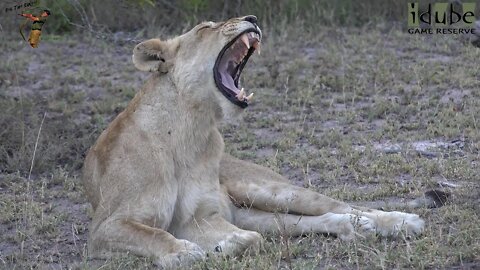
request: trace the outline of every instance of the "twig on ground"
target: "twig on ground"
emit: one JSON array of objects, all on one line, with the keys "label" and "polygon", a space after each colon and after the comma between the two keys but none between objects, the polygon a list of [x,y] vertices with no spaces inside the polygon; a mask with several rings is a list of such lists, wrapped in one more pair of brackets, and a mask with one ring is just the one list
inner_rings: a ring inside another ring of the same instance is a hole
[{"label": "twig on ground", "polygon": [[43,118],[40,125],[37,135],[36,141],[35,144],[32,158],[31,163],[30,169],[29,171],[28,180],[30,180],[32,171],[33,170],[34,162],[35,157],[37,148],[38,146],[39,139],[41,132],[44,121],[47,113],[45,111],[43,117]]}]

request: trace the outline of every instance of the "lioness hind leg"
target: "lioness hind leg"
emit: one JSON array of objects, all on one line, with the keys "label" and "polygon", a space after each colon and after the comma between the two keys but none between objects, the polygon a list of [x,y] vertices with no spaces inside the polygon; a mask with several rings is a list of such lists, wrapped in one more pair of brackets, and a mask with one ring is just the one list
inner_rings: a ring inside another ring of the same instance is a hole
[{"label": "lioness hind leg", "polygon": [[420,234],[423,230],[424,222],[418,215],[399,212],[388,212],[352,206],[345,203],[328,197],[311,190],[289,184],[283,177],[266,168],[240,160],[227,155],[222,160],[220,171],[220,176],[221,184],[225,187],[233,202],[238,205],[250,207],[269,212],[277,212],[313,216],[320,216],[328,213],[345,214],[351,214],[373,220],[377,232],[383,235],[395,235],[402,231],[409,235]]},{"label": "lioness hind leg", "polygon": [[177,239],[166,231],[148,226],[135,221],[126,219],[122,220],[110,218],[103,222],[90,234],[89,245],[88,250],[93,257],[108,257],[113,253],[123,252],[127,251],[137,255],[155,258],[155,263],[165,269],[169,269],[176,268],[180,266],[187,266],[205,257],[205,253],[197,244],[184,240]]},{"label": "lioness hind leg", "polygon": [[319,216],[328,213],[347,213],[350,208],[348,204],[328,197],[310,190],[289,184],[287,179],[267,168],[261,166],[237,159],[229,155],[225,154],[222,159],[220,170],[220,182],[226,189],[233,202],[239,205],[243,205],[270,212],[277,212],[292,213],[315,216]]},{"label": "lioness hind leg", "polygon": [[311,190],[283,183],[276,182],[260,181],[259,184],[252,182],[240,184],[231,183],[235,186],[232,190],[228,189],[233,201],[238,205],[242,205],[270,212],[278,212],[296,214],[310,216],[322,216],[328,213],[341,214],[348,214],[366,218],[373,221],[372,225],[376,232],[384,236],[397,234],[401,231],[408,235],[414,235],[422,233],[424,226],[424,222],[418,215],[394,211],[389,212],[352,206],[340,201],[335,200]]},{"label": "lioness hind leg", "polygon": [[258,231],[261,233],[284,233],[291,236],[298,236],[313,232],[316,233],[333,234],[343,240],[349,240],[353,238],[356,232],[362,233],[370,233],[375,232],[374,221],[366,217],[349,214],[341,214],[329,213],[319,216],[305,216],[283,213],[273,213],[251,208],[238,208],[234,210],[235,224],[241,228],[245,229]]},{"label": "lioness hind leg", "polygon": [[351,208],[348,204],[331,198],[311,190],[299,187],[286,183],[270,181],[261,179],[256,181],[231,181],[226,184],[228,192],[235,204],[251,207],[269,212],[276,212],[291,213],[314,216],[320,216],[327,213],[339,213],[341,214],[348,213]]}]

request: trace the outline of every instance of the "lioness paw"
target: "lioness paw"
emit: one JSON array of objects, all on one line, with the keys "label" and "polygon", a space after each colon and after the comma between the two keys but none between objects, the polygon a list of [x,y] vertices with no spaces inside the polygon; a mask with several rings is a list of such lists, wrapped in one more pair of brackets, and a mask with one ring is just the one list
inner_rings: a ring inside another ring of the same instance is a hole
[{"label": "lioness paw", "polygon": [[203,260],[206,256],[205,252],[196,244],[185,240],[178,240],[179,250],[173,253],[171,253],[158,259],[155,264],[163,269],[176,269],[180,267],[186,267],[191,265],[198,261]]},{"label": "lioness paw", "polygon": [[219,252],[223,254],[234,254],[239,253],[243,251],[248,248],[251,248],[255,250],[259,248],[263,241],[263,237],[259,233],[252,231],[242,231],[238,232],[234,232],[221,241],[215,246],[214,251]]},{"label": "lioness paw", "polygon": [[371,219],[367,217],[350,214],[349,213],[350,218],[350,222],[354,225],[355,231],[359,232],[361,234],[365,234],[374,233],[375,231],[375,222]]},{"label": "lioness paw", "polygon": [[397,236],[400,232],[408,236],[412,236],[420,234],[423,232],[425,223],[419,216],[415,214],[411,214],[402,212],[393,211],[391,212],[384,212],[378,215],[376,221],[376,227],[377,232],[383,236]]}]

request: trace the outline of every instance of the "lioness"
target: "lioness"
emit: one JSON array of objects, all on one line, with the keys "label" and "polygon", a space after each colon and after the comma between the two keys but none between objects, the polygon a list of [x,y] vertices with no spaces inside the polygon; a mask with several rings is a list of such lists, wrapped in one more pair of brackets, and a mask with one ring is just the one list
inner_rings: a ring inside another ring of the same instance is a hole
[{"label": "lioness", "polygon": [[408,234],[417,234],[423,231],[424,221],[416,215],[399,212],[386,212],[353,206],[324,196],[311,190],[291,185],[285,178],[266,168],[237,159],[223,152],[224,143],[217,124],[225,117],[237,117],[252,99],[239,85],[239,77],[248,59],[260,45],[262,34],[255,16],[245,16],[218,23],[204,22],[182,35],[169,40],[151,39],[138,44],[133,51],[133,63],[138,69],[153,73],[147,83],[101,135],[86,157],[83,176],[86,193],[94,211],[88,243],[90,255],[103,257],[115,252],[129,252],[143,256],[152,256],[160,266],[174,267],[202,259],[207,252],[235,255],[250,247],[258,247],[262,241],[261,233],[277,232],[281,228],[291,235],[299,235],[309,232],[336,234],[340,239],[350,239],[355,236],[355,231],[392,235],[402,230]]}]

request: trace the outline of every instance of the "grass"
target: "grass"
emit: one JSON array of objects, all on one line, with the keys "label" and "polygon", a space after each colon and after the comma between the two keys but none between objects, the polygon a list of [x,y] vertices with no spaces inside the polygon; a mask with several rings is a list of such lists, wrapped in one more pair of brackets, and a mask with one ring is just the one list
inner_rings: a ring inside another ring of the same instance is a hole
[{"label": "grass", "polygon": [[[379,269],[406,268],[474,268],[480,265],[479,169],[478,156],[480,145],[479,125],[480,105],[478,72],[480,51],[452,36],[425,36],[409,35],[404,30],[371,25],[363,28],[318,27],[308,32],[299,31],[292,25],[281,31],[264,29],[265,37],[261,56],[251,59],[243,75],[243,86],[256,94],[254,103],[246,110],[244,120],[239,126],[224,125],[220,128],[226,140],[226,152],[271,168],[288,177],[294,184],[310,188],[336,198],[363,205],[376,201],[397,202],[414,198],[446,181],[459,186],[455,188],[442,187],[454,195],[446,206],[436,209],[418,209],[414,211],[426,220],[426,234],[414,239],[387,239],[374,236],[346,243],[322,234],[290,239],[279,235],[269,235],[260,256],[246,255],[240,258],[213,258],[195,265],[195,269],[321,269],[356,268]],[[130,59],[133,44],[115,45],[102,40],[72,35],[42,42],[39,49],[32,51],[15,36],[7,36],[0,46],[7,56],[0,64],[0,230],[0,268],[17,269],[45,268],[112,269],[152,269],[151,260],[126,254],[109,260],[87,260],[86,241],[91,210],[83,195],[80,171],[85,153],[108,123],[124,108],[147,76],[135,70]],[[411,146],[418,141],[450,142],[459,139],[463,144],[445,149],[433,149],[435,156],[422,155]],[[376,144],[401,144],[401,151],[390,153],[377,149]],[[46,116],[36,145],[39,128],[45,112]],[[29,174],[35,147],[36,151],[30,179]]]}]

